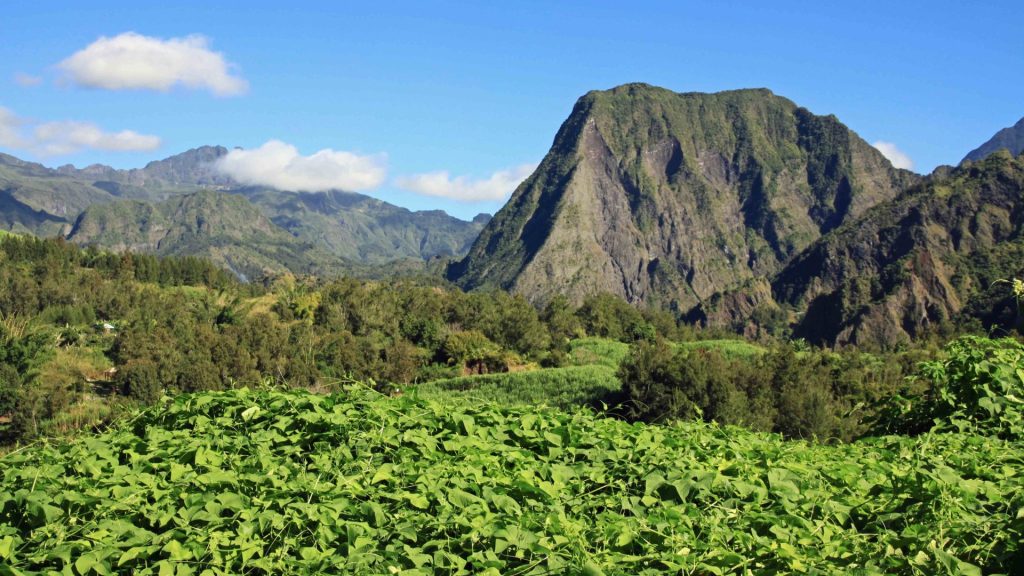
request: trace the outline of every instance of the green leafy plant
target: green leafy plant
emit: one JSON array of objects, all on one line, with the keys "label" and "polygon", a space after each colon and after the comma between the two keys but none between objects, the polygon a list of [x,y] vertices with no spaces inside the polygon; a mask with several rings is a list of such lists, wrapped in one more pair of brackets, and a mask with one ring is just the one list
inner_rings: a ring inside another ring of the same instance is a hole
[{"label": "green leafy plant", "polygon": [[777,436],[695,422],[666,426],[632,424],[582,411],[500,407],[486,403],[450,404],[405,397],[391,399],[354,384],[346,392],[328,397],[298,392],[236,390],[185,395],[126,420],[102,434],[67,443],[43,444],[0,456],[0,573],[9,574],[444,574],[831,574],[896,575],[1020,573],[1024,536],[1024,451],[1020,444],[968,433],[882,438],[835,446],[786,441]]}]

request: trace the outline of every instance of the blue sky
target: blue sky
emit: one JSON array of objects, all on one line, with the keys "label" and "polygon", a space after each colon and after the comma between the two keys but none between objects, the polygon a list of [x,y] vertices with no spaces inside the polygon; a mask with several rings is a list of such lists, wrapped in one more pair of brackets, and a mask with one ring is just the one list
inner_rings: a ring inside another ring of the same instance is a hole
[{"label": "blue sky", "polygon": [[[205,143],[259,150],[266,154],[236,159],[240,171],[297,159],[300,173],[285,182],[305,186],[307,172],[352,183],[364,192],[412,209],[442,209],[464,218],[501,208],[500,195],[541,159],[576,99],[587,91],[639,80],[678,91],[709,91],[764,86],[820,114],[832,113],[870,142],[888,141],[909,157],[918,173],[958,161],[965,153],[1023,115],[1024,2],[901,2],[897,3],[747,2],[383,2],[377,3],[305,2],[296,8],[258,2],[211,3],[33,2],[14,0],[5,4],[0,34],[0,150],[49,165],[102,163],[131,168]],[[200,86],[172,83],[169,90],[123,87],[97,76],[98,39],[123,39],[129,31],[157,43],[201,34],[199,52],[220,54],[224,82]],[[424,193],[493,199],[468,202]],[[91,47],[92,51],[68,64],[72,56]],[[349,181],[338,170],[360,172]]]}]

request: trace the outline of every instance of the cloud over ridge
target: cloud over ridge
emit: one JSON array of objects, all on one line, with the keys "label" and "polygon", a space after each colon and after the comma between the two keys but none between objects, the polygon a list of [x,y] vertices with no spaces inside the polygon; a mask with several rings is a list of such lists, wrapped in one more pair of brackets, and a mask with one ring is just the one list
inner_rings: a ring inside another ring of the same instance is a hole
[{"label": "cloud over ridge", "polygon": [[350,152],[325,149],[308,156],[302,156],[296,147],[278,140],[270,140],[258,148],[249,150],[235,149],[215,162],[215,169],[242,184],[267,186],[281,190],[300,192],[322,192],[330,190],[363,191],[378,187],[386,179],[386,158],[382,155],[358,155]]},{"label": "cloud over ridge", "polygon": [[56,65],[72,83],[80,86],[110,90],[146,89],[166,92],[176,86],[192,89],[206,89],[218,96],[234,96],[248,91],[248,81],[233,73],[234,66],[226,61],[223,54],[210,50],[208,38],[198,35],[166,39],[145,36],[134,32],[127,32],[111,37],[102,37]]},{"label": "cloud over ridge", "polygon": [[904,152],[897,147],[895,143],[878,140],[871,145],[876,149],[897,168],[913,170],[914,166],[913,160]]},{"label": "cloud over ridge", "polygon": [[439,171],[396,178],[397,187],[419,194],[469,202],[503,200],[513,193],[516,187],[536,169],[537,164],[523,164],[512,168],[497,171],[484,179],[475,179],[465,176],[451,177],[448,171]]}]

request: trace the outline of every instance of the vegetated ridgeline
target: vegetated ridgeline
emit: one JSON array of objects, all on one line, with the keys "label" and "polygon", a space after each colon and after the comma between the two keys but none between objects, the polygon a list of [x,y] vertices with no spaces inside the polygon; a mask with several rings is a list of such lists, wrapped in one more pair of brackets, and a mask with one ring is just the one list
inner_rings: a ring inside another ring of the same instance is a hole
[{"label": "vegetated ridgeline", "polygon": [[448,267],[448,277],[464,288],[499,287],[522,294],[535,303],[544,303],[557,294],[566,294],[575,302],[596,291],[612,292],[634,302],[685,311],[717,293],[773,273],[819,237],[879,203],[893,198],[920,177],[893,167],[880,153],[831,116],[818,116],[765,89],[682,94],[642,84],[631,84],[583,95],[559,131],[551,149],[535,173],[519,187],[505,207],[487,225],[465,259]]},{"label": "vegetated ridgeline", "polygon": [[1014,327],[1020,320],[1011,290],[997,280],[1024,276],[1024,157],[1014,158],[1004,149],[975,164],[969,161],[957,169],[936,171],[928,181],[894,200],[878,206],[814,243],[767,283],[728,294],[703,308],[699,314],[707,324],[736,326],[751,321],[751,310],[784,307],[798,318],[793,334],[815,343],[871,343],[892,346],[918,336],[931,327],[950,321],[979,320],[986,326]]},{"label": "vegetated ridgeline", "polygon": [[176,195],[162,202],[145,202],[132,200],[92,205],[80,215],[67,238],[78,245],[103,247],[117,251],[131,251],[164,255],[204,257],[246,279],[290,271],[305,273],[329,273],[332,258],[325,252],[292,236],[273,223],[242,196],[211,191],[202,191],[191,194]]}]

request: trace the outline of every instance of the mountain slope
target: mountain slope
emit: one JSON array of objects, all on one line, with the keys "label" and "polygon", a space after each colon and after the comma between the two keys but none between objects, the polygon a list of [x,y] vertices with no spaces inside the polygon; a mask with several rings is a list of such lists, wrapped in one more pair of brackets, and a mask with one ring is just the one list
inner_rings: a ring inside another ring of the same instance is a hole
[{"label": "mountain slope", "polygon": [[742,90],[710,94],[679,94],[640,83],[585,94],[562,126],[548,155],[483,231],[465,259],[449,268],[447,276],[465,288],[500,287],[520,293],[536,303],[564,293],[577,302],[588,293],[607,290],[631,301],[686,310],[714,294],[759,276],[774,274],[790,258],[825,233],[876,204],[892,198],[918,177],[893,168],[877,151],[832,117],[817,116],[766,90]]},{"label": "mountain slope", "polygon": [[1013,126],[1005,128],[996,133],[992,138],[977,148],[966,155],[962,162],[970,160],[975,161],[980,160],[1001,149],[1007,149],[1013,155],[1024,153],[1024,117]]},{"label": "mountain slope", "polygon": [[67,231],[79,213],[90,205],[114,201],[116,197],[108,192],[89,183],[64,175],[36,163],[27,162],[5,154],[0,154],[0,227],[7,230],[44,236],[58,235]]},{"label": "mountain slope", "polygon": [[123,201],[88,207],[77,220],[67,239],[82,245],[95,245],[118,251],[127,250],[177,256],[186,255],[206,257],[244,278],[254,279],[266,274],[288,270],[298,273],[327,272],[335,259],[311,245],[295,238],[275,225],[242,196],[203,190],[193,194],[179,195],[159,203]]},{"label": "mountain slope", "polygon": [[283,192],[267,188],[241,188],[233,191],[244,195],[276,224],[302,240],[316,244],[332,254],[354,261],[373,264],[401,258],[429,259],[435,257],[457,257],[465,254],[489,218],[484,214],[469,222],[455,218],[440,210],[415,212],[360,194],[338,191],[319,193],[303,193]]},{"label": "mountain slope", "polygon": [[771,282],[775,300],[804,312],[794,334],[814,342],[895,344],[921,334],[927,327],[966,314],[990,323],[1012,323],[1016,318],[1009,286],[997,284],[997,280],[1024,276],[1024,156],[1015,159],[1004,150],[970,166],[955,170],[947,177],[935,178],[891,202],[879,206],[812,245]]}]

